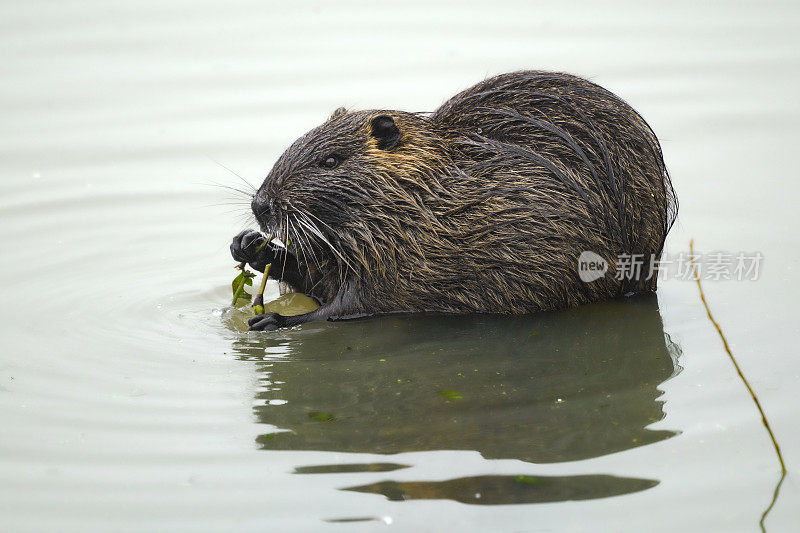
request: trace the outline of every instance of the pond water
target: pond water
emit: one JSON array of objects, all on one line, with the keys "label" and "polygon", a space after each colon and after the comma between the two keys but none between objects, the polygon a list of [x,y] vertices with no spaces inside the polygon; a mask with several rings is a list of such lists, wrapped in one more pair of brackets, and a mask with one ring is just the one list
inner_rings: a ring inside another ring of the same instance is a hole
[{"label": "pond water", "polygon": [[447,97],[490,74],[522,68],[564,70],[588,76],[631,102],[658,132],[681,204],[680,216],[666,247],[671,257],[686,251],[692,236],[699,252],[763,253],[760,275],[756,281],[707,281],[706,295],[745,374],[759,395],[787,461],[788,474],[765,524],[767,531],[792,531],[800,518],[796,460],[800,447],[795,388],[799,379],[795,284],[800,257],[796,220],[800,9],[796,3],[627,5],[495,3],[309,4],[61,1],[1,5],[0,151],[0,272],[4,302],[0,312],[0,525],[2,531],[265,531],[675,531],[757,531],[781,475],[773,446],[691,282],[673,275],[653,295],[529,317],[392,317],[344,323],[315,323],[272,333],[246,333],[242,315],[227,308],[234,265],[227,251],[231,236],[251,224],[244,201],[211,183],[241,187],[226,167],[257,184],[286,145],[340,106],[432,110]]}]

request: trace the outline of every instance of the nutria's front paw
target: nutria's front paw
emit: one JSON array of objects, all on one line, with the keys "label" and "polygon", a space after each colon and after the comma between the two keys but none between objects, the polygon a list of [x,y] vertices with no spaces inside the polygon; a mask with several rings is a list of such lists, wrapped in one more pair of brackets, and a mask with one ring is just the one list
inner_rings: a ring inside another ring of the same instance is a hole
[{"label": "nutria's front paw", "polygon": [[275,252],[273,248],[270,244],[265,242],[266,238],[261,232],[253,230],[244,230],[233,238],[230,248],[234,260],[241,262],[247,262],[256,270],[263,272],[266,264],[272,262],[275,256]]},{"label": "nutria's front paw", "polygon": [[247,321],[252,331],[272,331],[285,326],[285,317],[276,313],[266,313],[255,316]]}]

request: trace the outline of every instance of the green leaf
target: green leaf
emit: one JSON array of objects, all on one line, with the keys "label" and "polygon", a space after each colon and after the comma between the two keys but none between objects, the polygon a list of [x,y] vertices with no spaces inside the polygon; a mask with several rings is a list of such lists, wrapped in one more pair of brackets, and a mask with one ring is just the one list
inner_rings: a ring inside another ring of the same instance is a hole
[{"label": "green leaf", "polygon": [[518,475],[513,479],[517,482],[532,485],[539,485],[544,483],[544,481],[538,478],[533,476],[522,475]]},{"label": "green leaf", "polygon": [[301,293],[287,293],[275,299],[264,304],[264,312],[272,312],[280,314],[284,316],[293,316],[310,312],[318,308],[319,306],[314,299],[307,296]]},{"label": "green leaf", "polygon": [[234,279],[232,283],[232,288],[233,296],[232,305],[236,305],[239,300],[250,301],[251,295],[244,290],[245,286],[252,286],[254,274],[243,269]]},{"label": "green leaf", "polygon": [[443,397],[448,400],[462,399],[463,398],[460,394],[455,391],[449,390],[440,390],[436,392]]},{"label": "green leaf", "polygon": [[314,420],[321,422],[326,422],[334,420],[336,418],[330,413],[314,411],[308,413],[308,417]]}]

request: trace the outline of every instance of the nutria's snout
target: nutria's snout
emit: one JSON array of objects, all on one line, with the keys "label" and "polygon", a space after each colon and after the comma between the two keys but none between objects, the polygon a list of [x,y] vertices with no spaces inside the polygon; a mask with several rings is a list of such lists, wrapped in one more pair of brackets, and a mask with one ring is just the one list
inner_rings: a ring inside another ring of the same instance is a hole
[{"label": "nutria's snout", "polygon": [[267,232],[273,231],[277,226],[277,216],[274,199],[267,198],[260,192],[253,196],[251,203],[251,209],[262,231]]}]

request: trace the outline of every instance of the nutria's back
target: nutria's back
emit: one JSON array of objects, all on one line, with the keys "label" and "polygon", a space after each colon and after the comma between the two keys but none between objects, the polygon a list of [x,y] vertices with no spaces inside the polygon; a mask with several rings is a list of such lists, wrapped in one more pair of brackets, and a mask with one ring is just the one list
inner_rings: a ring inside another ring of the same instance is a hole
[{"label": "nutria's back", "polygon": [[[658,259],[678,208],[657,139],[647,123],[627,104],[603,88],[575,76],[527,70],[493,77],[455,96],[430,115],[391,111],[337,111],[327,122],[302,137],[284,153],[254,198],[254,211],[264,231],[276,230],[296,244],[288,249],[298,266],[294,284],[324,301],[323,310],[307,319],[330,318],[400,311],[523,313],[554,309],[655,289],[657,278],[648,271],[651,259]],[[580,280],[577,260],[584,251],[596,253],[610,264],[606,275],[590,283]],[[615,279],[617,257],[625,253],[643,258],[642,274],[636,279]]]},{"label": "nutria's back", "polygon": [[[541,267],[541,276],[561,278],[562,299],[549,293],[548,302],[562,300],[562,305],[542,304],[542,308],[561,307],[628,293],[655,289],[657,278],[648,271],[651,258],[660,258],[666,236],[677,214],[677,204],[656,136],[642,117],[622,100],[596,84],[569,74],[528,71],[501,75],[486,80],[446,101],[430,118],[452,149],[452,157],[461,171],[491,188],[491,198],[483,202],[487,226],[511,225],[527,243],[537,242],[536,250],[518,255]],[[604,279],[586,284],[577,277],[577,257],[584,251],[592,251],[610,262],[610,269]],[[615,280],[616,259],[625,254],[642,257],[644,265],[639,279]],[[518,221],[521,211],[527,205],[537,220]],[[545,219],[554,231],[537,229]]]}]

